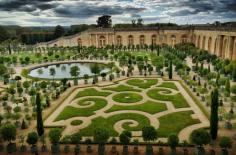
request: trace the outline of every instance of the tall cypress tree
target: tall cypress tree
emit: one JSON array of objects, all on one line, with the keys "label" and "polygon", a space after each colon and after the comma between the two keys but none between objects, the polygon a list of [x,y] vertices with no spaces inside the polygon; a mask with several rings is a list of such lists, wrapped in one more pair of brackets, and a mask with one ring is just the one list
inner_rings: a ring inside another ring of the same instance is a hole
[{"label": "tall cypress tree", "polygon": [[169,67],[169,79],[172,79],[173,74],[172,76],[173,73],[171,72],[173,72],[172,65],[172,60],[170,60]]},{"label": "tall cypress tree", "polygon": [[41,101],[40,97],[40,93],[37,93],[36,98],[36,102],[37,110],[36,108],[37,112],[36,110],[37,116],[37,131],[39,136],[42,136],[44,133],[43,121],[42,116]]},{"label": "tall cypress tree", "polygon": [[216,87],[216,90],[215,88],[211,94],[211,109],[210,124],[210,131],[211,137],[214,141],[217,137],[218,127],[218,109],[219,103],[218,94],[218,90]]}]

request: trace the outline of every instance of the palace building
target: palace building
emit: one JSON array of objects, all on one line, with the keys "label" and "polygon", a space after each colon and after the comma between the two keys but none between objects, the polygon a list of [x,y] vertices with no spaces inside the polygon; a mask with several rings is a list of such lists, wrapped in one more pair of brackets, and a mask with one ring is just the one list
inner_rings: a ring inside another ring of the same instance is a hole
[{"label": "palace building", "polygon": [[52,47],[56,46],[60,47],[77,46],[94,46],[99,48],[104,47],[108,45],[120,45],[128,47],[134,45],[150,45],[154,44],[158,45],[165,44],[172,46],[179,43],[194,43],[196,47],[205,50],[222,58],[226,58],[232,60],[236,60],[236,29],[232,28],[212,27],[204,27],[182,26],[176,27],[166,27],[160,28],[156,27],[152,28],[130,28],[124,29],[102,28],[90,29],[80,33],[70,36],[62,37],[55,40],[49,42],[39,43],[37,45],[38,48],[45,47]]}]

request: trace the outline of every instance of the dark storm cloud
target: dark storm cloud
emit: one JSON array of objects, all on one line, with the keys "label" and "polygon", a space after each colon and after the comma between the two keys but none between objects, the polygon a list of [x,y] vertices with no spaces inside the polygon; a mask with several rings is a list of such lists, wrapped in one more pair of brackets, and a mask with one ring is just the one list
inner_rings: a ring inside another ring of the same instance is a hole
[{"label": "dark storm cloud", "polygon": [[53,0],[0,0],[0,10],[5,11],[17,11],[26,12],[30,12],[34,11],[38,9],[43,10],[51,9],[52,8],[56,6],[54,4],[50,4],[49,2],[53,2]]},{"label": "dark storm cloud", "polygon": [[62,5],[54,9],[56,16],[69,17],[79,17],[86,18],[93,17],[93,16],[106,14],[113,15],[121,15],[125,13],[135,14],[145,10],[145,8],[138,8],[130,6],[122,7],[118,5],[111,6],[109,5],[102,5],[90,4],[82,2],[83,3],[77,3],[77,5],[73,6]]},{"label": "dark storm cloud", "polygon": [[177,1],[173,3],[169,3],[163,6],[165,6],[169,8],[174,8],[183,7],[186,9],[181,9],[174,12],[169,12],[168,14],[171,16],[180,16],[193,15],[201,13],[210,13],[208,12],[219,14],[217,13],[228,12],[236,12],[236,1],[234,0],[211,0],[207,1],[201,0],[187,0],[182,1]]}]

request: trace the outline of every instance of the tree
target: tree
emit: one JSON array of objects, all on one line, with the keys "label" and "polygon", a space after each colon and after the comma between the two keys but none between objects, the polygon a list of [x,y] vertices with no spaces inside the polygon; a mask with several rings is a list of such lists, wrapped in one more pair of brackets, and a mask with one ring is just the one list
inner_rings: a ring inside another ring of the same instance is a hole
[{"label": "tree", "polygon": [[10,124],[4,124],[6,125],[2,125],[0,131],[0,132],[2,136],[3,140],[8,141],[10,143],[12,143],[10,142],[16,139],[16,127],[14,125]]},{"label": "tree", "polygon": [[143,25],[143,20],[144,19],[140,18],[138,19],[137,20],[137,26],[142,27]]},{"label": "tree", "polygon": [[0,43],[10,38],[10,35],[7,31],[3,26],[0,26]]},{"label": "tree", "polygon": [[219,103],[218,94],[218,90],[216,87],[216,90],[215,88],[211,94],[211,109],[210,124],[210,131],[211,137],[214,141],[217,137],[218,127],[218,109]]},{"label": "tree", "polygon": [[124,145],[123,148],[123,154],[128,154],[128,148],[127,144],[131,143],[130,142],[131,137],[132,139],[132,133],[129,131],[126,130],[124,131],[119,135],[119,139],[122,144]]},{"label": "tree", "polygon": [[54,33],[54,39],[58,38],[64,35],[65,33],[65,31],[63,27],[59,25],[58,24],[55,28]]},{"label": "tree", "polygon": [[52,154],[53,153],[57,154],[61,151],[60,150],[59,144],[58,146],[61,136],[61,130],[57,128],[53,129],[50,130],[48,135],[51,143],[53,144],[51,147]]},{"label": "tree", "polygon": [[146,154],[153,154],[153,149],[151,145],[150,146],[150,141],[153,141],[157,139],[157,132],[155,128],[151,126],[146,126],[148,127],[143,127],[142,132],[142,136],[144,141],[148,141],[149,143],[146,147]]},{"label": "tree", "polygon": [[78,66],[72,66],[70,69],[70,73],[73,78],[74,76],[74,85],[78,85],[78,81],[79,71],[80,70]]},{"label": "tree", "polygon": [[111,16],[109,15],[104,15],[99,17],[98,16],[97,25],[99,27],[106,28],[110,28],[112,24]]},{"label": "tree", "polygon": [[101,69],[97,63],[96,63],[92,65],[91,65],[90,69],[93,74],[94,74],[93,83],[94,84],[98,82],[97,75],[100,74],[101,70]]},{"label": "tree", "polygon": [[28,134],[26,142],[31,145],[35,145],[36,144],[38,140],[38,136],[36,132],[32,132],[28,133]]},{"label": "tree", "polygon": [[71,142],[74,144],[76,144],[75,151],[75,153],[79,153],[80,149],[80,148],[79,144],[82,139],[82,138],[79,132],[76,133],[71,136]]},{"label": "tree", "polygon": [[41,101],[40,97],[40,93],[37,93],[36,98],[36,106],[37,120],[37,131],[39,136],[42,136],[44,133],[44,129],[42,116]]},{"label": "tree", "polygon": [[172,64],[172,60],[170,60],[169,65],[169,71],[168,69],[169,73],[169,79],[172,79],[173,74],[172,76],[173,72],[172,66],[173,68]]},{"label": "tree", "polygon": [[175,149],[179,142],[179,139],[177,135],[173,134],[171,134],[168,138],[168,144],[171,148],[172,151],[175,151]]},{"label": "tree", "polygon": [[49,70],[50,74],[53,78],[53,82],[54,81],[54,77],[56,73],[56,72],[55,68],[50,68]]},{"label": "tree", "polygon": [[225,89],[230,96],[230,79],[228,77],[225,84]]},{"label": "tree", "polygon": [[30,132],[27,137],[27,138],[26,142],[31,145],[31,151],[32,153],[36,153],[37,151],[37,150],[36,146],[35,146],[38,140],[38,136],[36,132]]},{"label": "tree", "polygon": [[199,130],[194,130],[191,135],[190,138],[191,142],[199,146],[201,146],[209,144],[211,139],[210,135],[206,130],[202,129],[197,129]]},{"label": "tree", "polygon": [[99,144],[98,149],[98,153],[99,155],[103,155],[105,151],[105,147],[104,144],[108,141],[109,137],[110,137],[109,132],[106,128],[98,128],[94,130],[94,141]]},{"label": "tree", "polygon": [[1,137],[2,137],[4,141],[8,141],[9,142],[7,146],[7,152],[10,153],[15,152],[16,150],[16,145],[13,143],[11,142],[16,139],[16,133],[17,131],[15,125],[9,124],[4,124],[6,125],[2,125],[0,129]]},{"label": "tree", "polygon": [[7,72],[7,67],[6,67],[2,64],[0,64],[0,77],[3,77]]},{"label": "tree", "polygon": [[50,142],[54,144],[55,144],[59,143],[61,136],[61,130],[57,128],[53,129],[50,130],[48,135],[49,135]]},{"label": "tree", "polygon": [[228,150],[226,150],[232,147],[232,142],[230,138],[228,137],[222,137],[220,140],[219,146],[222,148],[222,155],[228,155]]},{"label": "tree", "polygon": [[147,142],[153,141],[157,139],[157,132],[154,127],[150,126],[146,126],[148,127],[143,127],[142,132],[142,136],[144,141],[149,141]]}]

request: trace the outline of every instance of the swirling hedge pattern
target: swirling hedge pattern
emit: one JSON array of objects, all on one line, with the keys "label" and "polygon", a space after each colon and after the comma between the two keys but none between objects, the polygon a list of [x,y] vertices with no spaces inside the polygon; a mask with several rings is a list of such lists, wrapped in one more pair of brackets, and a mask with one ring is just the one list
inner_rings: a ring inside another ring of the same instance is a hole
[{"label": "swirling hedge pattern", "polygon": [[71,96],[72,100],[63,102],[63,107],[59,107],[60,110],[50,123],[50,125],[59,126],[66,123],[65,130],[66,134],[72,134],[79,130],[82,136],[93,136],[94,130],[98,127],[104,127],[108,129],[110,136],[117,136],[124,130],[130,130],[134,136],[141,137],[141,131],[143,127],[151,125],[157,129],[160,137],[166,137],[170,134],[173,133],[177,134],[183,131],[187,127],[200,122],[198,119],[193,119],[192,116],[195,112],[193,108],[188,103],[185,98],[179,90],[180,86],[175,82],[169,81],[164,83],[162,79],[148,79],[134,78],[136,79],[125,80],[117,84],[101,87],[95,86],[91,88],[83,88],[78,90],[74,96]]}]

